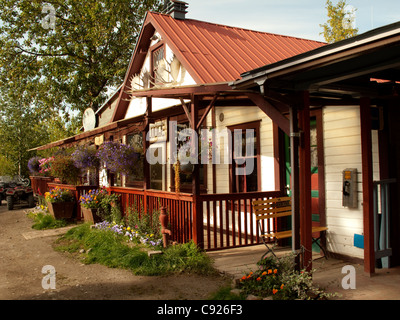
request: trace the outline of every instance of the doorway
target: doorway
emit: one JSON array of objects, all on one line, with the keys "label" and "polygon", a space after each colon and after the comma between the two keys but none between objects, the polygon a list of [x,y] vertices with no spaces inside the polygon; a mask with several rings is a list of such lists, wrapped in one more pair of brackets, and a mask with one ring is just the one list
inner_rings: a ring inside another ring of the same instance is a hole
[{"label": "doorway", "polygon": [[[312,225],[313,227],[326,225],[325,210],[325,174],[324,155],[323,132],[322,108],[310,110],[310,143],[311,165],[311,207]],[[284,147],[285,179],[286,189],[288,196],[291,196],[291,174],[290,151],[290,138],[284,133],[283,141],[285,148]],[[320,247],[314,242],[311,249],[315,252],[320,252]],[[291,218],[289,217],[284,228],[291,227]],[[322,237],[320,241],[325,242],[326,238]],[[313,237],[318,238],[318,234],[313,234]],[[326,243],[322,243],[322,247],[326,247]]]},{"label": "doorway", "polygon": [[389,192],[388,196],[389,210],[389,219],[390,245],[392,250],[392,254],[389,258],[389,267],[392,267],[400,265],[400,238],[398,235],[400,228],[400,190],[399,186],[400,176],[400,131],[398,127],[400,122],[400,116],[399,99],[394,99],[382,108],[383,112],[382,115],[384,120],[380,122],[383,126],[379,128],[373,127],[373,129],[378,129],[379,149],[379,165],[380,179],[384,181],[392,180],[394,182],[389,184]]}]

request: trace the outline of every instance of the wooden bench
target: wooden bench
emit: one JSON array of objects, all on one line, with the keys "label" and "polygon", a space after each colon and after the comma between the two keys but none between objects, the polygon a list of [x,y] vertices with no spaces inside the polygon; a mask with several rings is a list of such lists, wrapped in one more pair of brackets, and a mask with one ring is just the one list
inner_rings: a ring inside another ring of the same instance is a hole
[{"label": "wooden bench", "polygon": [[[253,213],[255,214],[258,225],[262,239],[264,244],[269,250],[264,254],[262,258],[263,258],[270,252],[275,256],[276,256],[272,249],[268,245],[266,239],[271,238],[278,240],[292,237],[292,230],[277,231],[265,232],[263,229],[263,220],[267,219],[287,217],[292,215],[291,197],[280,197],[263,200],[257,200],[252,202],[253,209]],[[325,258],[327,258],[325,248],[322,247],[318,241],[321,237],[321,233],[326,231],[329,228],[320,226],[312,226],[312,233],[319,233],[319,237],[312,237],[312,243],[316,243],[324,253]]]}]

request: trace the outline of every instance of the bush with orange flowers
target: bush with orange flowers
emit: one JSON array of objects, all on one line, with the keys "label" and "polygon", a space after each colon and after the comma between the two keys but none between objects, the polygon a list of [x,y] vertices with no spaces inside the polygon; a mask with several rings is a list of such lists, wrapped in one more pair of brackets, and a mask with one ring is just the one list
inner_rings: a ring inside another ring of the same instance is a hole
[{"label": "bush with orange flowers", "polygon": [[328,294],[313,285],[312,278],[312,272],[302,271],[295,271],[294,254],[289,254],[278,259],[272,256],[264,259],[258,263],[259,270],[246,274],[239,280],[238,287],[247,295],[251,294],[261,297],[266,297],[271,296],[275,300],[289,300],[326,299],[337,294]]}]

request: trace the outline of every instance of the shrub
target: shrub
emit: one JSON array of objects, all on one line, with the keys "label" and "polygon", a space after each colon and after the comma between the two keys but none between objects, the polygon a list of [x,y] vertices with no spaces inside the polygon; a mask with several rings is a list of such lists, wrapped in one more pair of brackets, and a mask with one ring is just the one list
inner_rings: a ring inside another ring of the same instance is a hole
[{"label": "shrub", "polygon": [[103,194],[101,198],[100,205],[98,212],[98,215],[103,219],[109,222],[113,222],[119,223],[122,219],[122,213],[120,208],[119,199],[119,195],[117,194]]},{"label": "shrub", "polygon": [[278,259],[274,257],[268,257],[258,263],[260,269],[243,276],[240,280],[239,287],[247,294],[252,294],[264,297],[271,296],[277,300],[293,300],[298,299],[302,300],[311,299],[322,299],[330,297],[335,295],[325,293],[317,287],[313,286],[312,277],[313,270],[309,272],[304,270],[300,271],[295,270],[295,265],[294,254],[289,254]]},{"label": "shrub", "polygon": [[80,174],[80,169],[75,166],[74,162],[71,157],[72,156],[60,156],[62,155],[55,157],[51,165],[51,171],[54,176],[60,178],[63,183],[66,182],[67,184],[71,184],[75,185],[78,183],[78,179]]}]

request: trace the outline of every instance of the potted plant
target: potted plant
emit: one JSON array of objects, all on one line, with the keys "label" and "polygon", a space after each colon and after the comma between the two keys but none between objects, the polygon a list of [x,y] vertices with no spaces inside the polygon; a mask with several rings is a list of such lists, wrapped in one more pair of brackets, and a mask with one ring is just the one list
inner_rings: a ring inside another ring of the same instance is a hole
[{"label": "potted plant", "polygon": [[96,223],[102,220],[100,215],[98,211],[101,207],[102,201],[107,194],[107,191],[104,189],[92,189],[87,193],[81,196],[80,199],[81,211],[84,217],[84,221],[89,222]]},{"label": "potted plant", "polygon": [[70,190],[62,189],[58,186],[45,193],[45,198],[49,211],[54,218],[59,219],[68,219],[72,218],[74,210],[75,204],[75,200],[73,195]]}]

